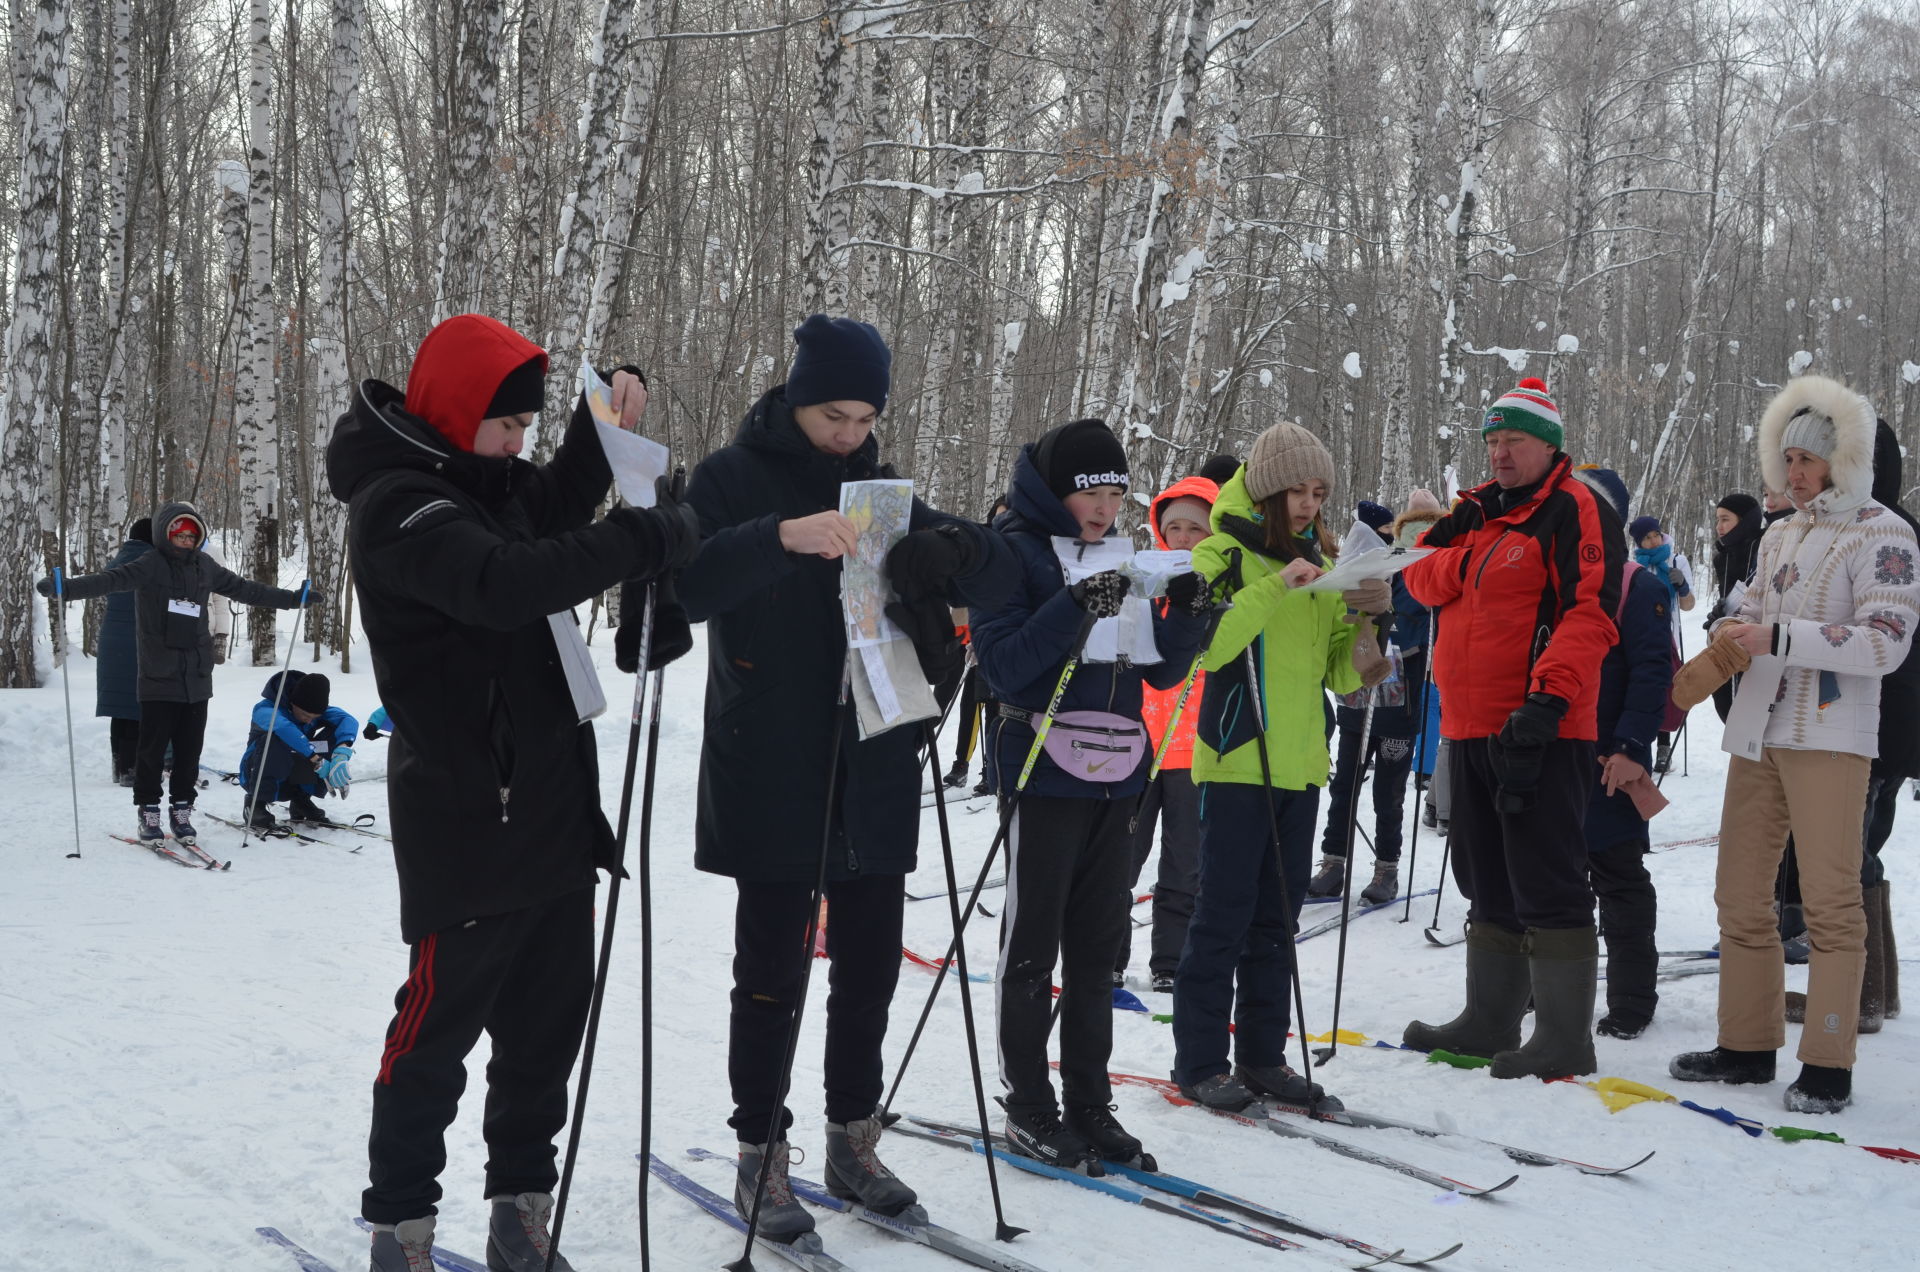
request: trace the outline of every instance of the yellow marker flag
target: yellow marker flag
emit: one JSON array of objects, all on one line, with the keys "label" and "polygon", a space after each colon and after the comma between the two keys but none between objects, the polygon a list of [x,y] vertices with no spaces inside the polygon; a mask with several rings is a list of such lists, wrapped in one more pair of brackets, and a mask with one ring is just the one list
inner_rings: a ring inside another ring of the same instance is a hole
[{"label": "yellow marker flag", "polygon": [[1677,1097],[1660,1089],[1624,1078],[1606,1077],[1584,1084],[1593,1089],[1614,1113],[1642,1102],[1676,1102]]}]

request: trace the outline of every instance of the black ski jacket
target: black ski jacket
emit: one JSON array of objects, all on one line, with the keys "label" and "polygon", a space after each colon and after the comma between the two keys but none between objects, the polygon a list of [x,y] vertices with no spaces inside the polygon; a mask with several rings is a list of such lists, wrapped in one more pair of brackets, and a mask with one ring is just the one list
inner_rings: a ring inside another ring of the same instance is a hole
[{"label": "black ski jacket", "polygon": [[[1889,782],[1920,775],[1920,642],[1913,642],[1900,665],[1881,679],[1880,716],[1876,768]],[[1899,502],[1903,489],[1903,459],[1896,433],[1883,419],[1877,422],[1874,455],[1873,498],[1884,505],[1920,534],[1920,522]]]},{"label": "black ski jacket", "polygon": [[[67,599],[80,600],[126,591],[134,591],[134,620],[139,666],[136,695],[140,701],[198,703],[212,698],[214,661],[208,611],[209,594],[225,595],[250,606],[297,608],[301,594],[246,579],[214,562],[199,546],[188,551],[175,547],[157,528],[155,549],[100,573],[67,578],[64,588]],[[163,528],[180,515],[192,516],[204,529],[207,520],[189,503],[178,501],[161,505],[151,523]]]},{"label": "black ski jacket", "polygon": [[[841,458],[815,450],[795,425],[781,385],[766,393],[746,414],[732,443],[701,461],[687,490],[706,537],[699,555],[678,577],[679,596],[691,620],[708,622],[709,671],[699,783],[695,865],[702,870],[754,882],[813,882],[826,819],[827,763],[847,646],[840,599],[841,562],[789,554],[779,545],[779,522],[838,508],[840,483],[891,475],[877,464],[878,443],[871,437],[852,456]],[[849,708],[840,753],[828,878],[836,881],[867,874],[903,874],[915,869],[919,822],[918,725],[900,726],[863,742]],[[1016,581],[1015,563],[998,535],[972,521],[933,511],[916,499],[910,523],[913,531],[944,524],[959,526],[973,548],[973,569],[956,580],[952,604],[997,606]]]},{"label": "black ski jacket", "polygon": [[594,523],[593,512],[612,484],[610,469],[583,403],[549,464],[540,467],[516,458],[483,458],[454,448],[422,419],[406,411],[401,391],[372,379],[362,383],[327,447],[327,472],[333,495],[349,504],[350,561],[378,689],[392,722],[389,801],[400,890],[402,937],[408,942],[475,918],[536,906],[596,882],[595,868],[616,869],[613,837],[601,807],[593,729],[578,721],[547,618],[628,579],[658,572],[666,547],[649,516],[623,508]]}]

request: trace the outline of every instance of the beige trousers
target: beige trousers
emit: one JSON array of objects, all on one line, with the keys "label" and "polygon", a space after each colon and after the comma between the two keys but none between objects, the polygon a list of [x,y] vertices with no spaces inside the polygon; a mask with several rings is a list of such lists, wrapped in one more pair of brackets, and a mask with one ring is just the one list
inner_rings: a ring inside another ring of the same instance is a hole
[{"label": "beige trousers", "polygon": [[1863,814],[1871,761],[1861,755],[1767,747],[1758,761],[1731,756],[1724,797],[1715,896],[1722,939],[1718,1045],[1744,1051],[1776,1050],[1785,1044],[1784,961],[1774,908],[1775,880],[1789,831],[1793,834],[1811,954],[1807,1011],[1797,1055],[1806,1064],[1850,1070],[1854,1062],[1866,929],[1860,884]]}]

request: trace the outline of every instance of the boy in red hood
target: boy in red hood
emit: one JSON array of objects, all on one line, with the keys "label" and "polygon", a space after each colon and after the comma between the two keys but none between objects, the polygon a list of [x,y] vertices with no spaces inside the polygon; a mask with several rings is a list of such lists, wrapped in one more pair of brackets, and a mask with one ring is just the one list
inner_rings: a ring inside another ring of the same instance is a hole
[{"label": "boy in red hood", "polygon": [[[401,933],[412,953],[373,1089],[369,1180],[360,1211],[373,1226],[372,1272],[405,1272],[429,1266],[447,1129],[466,1081],[465,1059],[483,1032],[492,1037],[484,1121],[489,1270],[525,1272],[546,1268],[557,1136],[567,1119],[567,1082],[582,1038],[593,982],[595,870],[619,868],[613,835],[601,807],[594,737],[560,667],[569,609],[626,580],[655,578],[690,559],[699,539],[697,520],[663,487],[656,508],[619,507],[594,520],[613,476],[583,396],[550,462],[539,467],[517,457],[543,401],[547,354],[497,320],[471,313],[442,321],[421,342],[404,393],[375,379],[362,382],[327,448],[330,489],[349,505],[349,554],[377,684],[392,723],[389,799],[401,904]],[[646,406],[645,382],[634,367],[611,374],[612,405],[630,429]],[[677,637],[657,614],[653,665],[664,665],[666,642],[685,648],[684,616]]]},{"label": "boy in red hood", "polygon": [[[1198,889],[1199,797],[1191,777],[1195,725],[1198,720],[1205,674],[1196,672],[1192,690],[1177,722],[1173,718],[1182,688],[1143,689],[1142,716],[1156,753],[1170,725],[1174,730],[1158,778],[1147,786],[1137,818],[1129,889],[1135,888],[1155,841],[1157,824],[1165,814],[1158,870],[1153,896],[1150,971],[1152,990],[1170,994]],[[1156,549],[1189,551],[1211,533],[1211,511],[1220,491],[1216,483],[1204,477],[1189,475],[1155,496],[1148,515]],[[1131,958],[1130,927],[1116,964],[1115,983],[1120,985]]]}]

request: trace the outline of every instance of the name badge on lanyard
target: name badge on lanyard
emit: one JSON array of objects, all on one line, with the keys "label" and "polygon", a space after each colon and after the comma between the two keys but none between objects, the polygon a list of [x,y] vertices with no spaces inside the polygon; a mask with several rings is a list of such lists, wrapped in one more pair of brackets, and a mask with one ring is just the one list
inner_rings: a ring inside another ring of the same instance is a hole
[{"label": "name badge on lanyard", "polygon": [[178,614],[191,618],[199,618],[202,613],[202,605],[188,600],[175,598],[168,601],[167,608],[170,613]]}]

